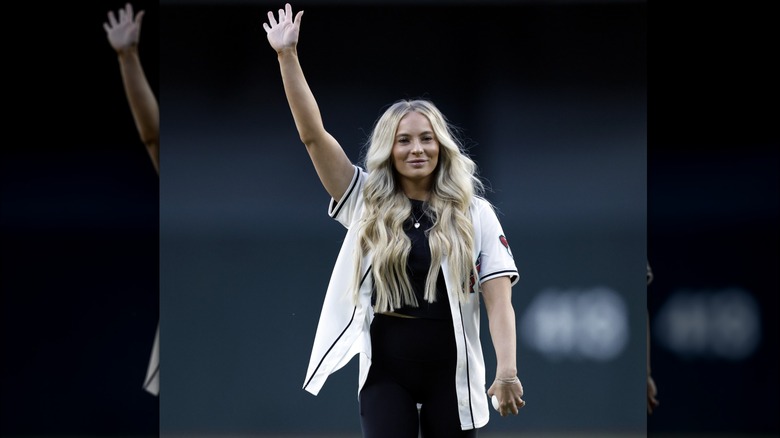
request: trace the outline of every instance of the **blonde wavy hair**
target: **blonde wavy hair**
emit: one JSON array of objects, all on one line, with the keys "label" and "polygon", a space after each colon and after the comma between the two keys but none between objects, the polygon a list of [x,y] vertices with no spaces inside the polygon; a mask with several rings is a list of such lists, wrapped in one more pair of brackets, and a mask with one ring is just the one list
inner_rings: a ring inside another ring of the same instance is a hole
[{"label": "blonde wavy hair", "polygon": [[462,302],[468,295],[470,277],[478,278],[473,257],[474,239],[473,226],[469,212],[472,198],[483,194],[485,188],[477,175],[477,167],[456,135],[456,130],[432,102],[425,100],[404,100],[393,103],[376,121],[365,149],[364,166],[368,175],[363,194],[366,211],[359,224],[353,291],[357,300],[362,270],[362,254],[373,253],[371,270],[376,292],[375,312],[392,311],[406,304],[414,306],[418,304],[407,274],[407,262],[412,243],[402,228],[411,213],[411,202],[401,189],[393,163],[392,152],[399,121],[410,112],[420,113],[429,120],[439,145],[439,157],[427,206],[427,212],[433,224],[426,232],[431,250],[431,265],[427,275],[424,298],[429,302],[436,301],[436,285],[443,254],[449,255],[450,284],[458,285],[457,296]]}]

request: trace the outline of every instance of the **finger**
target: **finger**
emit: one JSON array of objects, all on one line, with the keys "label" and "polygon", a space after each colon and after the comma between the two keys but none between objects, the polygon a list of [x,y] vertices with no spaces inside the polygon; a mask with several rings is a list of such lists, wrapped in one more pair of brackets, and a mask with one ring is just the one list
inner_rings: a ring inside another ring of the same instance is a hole
[{"label": "finger", "polygon": [[271,28],[270,27],[267,23],[263,23],[263,28],[265,29],[266,33],[267,33],[271,32]]},{"label": "finger", "polygon": [[296,26],[300,26],[301,16],[303,15],[303,11],[299,11],[296,15],[294,19],[294,25]]},{"label": "finger", "polygon": [[267,15],[268,15],[268,17],[270,25],[272,28],[276,26],[277,24],[275,17],[272,11],[269,11]]},{"label": "finger", "polygon": [[128,18],[132,19],[133,15],[133,8],[131,4],[129,3],[127,3],[125,7],[126,13],[128,17]]},{"label": "finger", "polygon": [[278,12],[279,19],[279,23],[282,23],[285,19],[285,14],[283,9],[279,9]]},{"label": "finger", "polygon": [[103,25],[104,30],[108,33],[109,33],[111,29],[108,24],[104,22]]},{"label": "finger", "polygon": [[113,12],[114,11],[110,11],[109,10],[108,15],[109,22],[111,26],[112,27],[116,26],[117,22],[116,18]]},{"label": "finger", "polygon": [[135,18],[135,21],[136,25],[140,27],[141,25],[142,19],[146,11],[142,10],[140,11],[139,11]]},{"label": "finger", "polygon": [[291,17],[292,17],[292,8],[290,4],[288,3],[287,2],[285,6],[286,16]]},{"label": "finger", "polygon": [[125,22],[126,20],[126,12],[124,9],[120,9],[118,12],[119,18],[119,22]]}]

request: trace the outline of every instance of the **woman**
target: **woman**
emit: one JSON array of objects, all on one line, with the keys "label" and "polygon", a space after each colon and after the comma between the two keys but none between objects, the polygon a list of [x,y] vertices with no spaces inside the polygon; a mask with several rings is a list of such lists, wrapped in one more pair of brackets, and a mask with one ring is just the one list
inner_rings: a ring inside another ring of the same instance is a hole
[{"label": "woman", "polygon": [[[316,395],[329,375],[360,353],[359,398],[361,425],[365,437],[441,437],[474,437],[489,417],[487,396],[495,396],[500,415],[516,414],[524,404],[522,386],[516,375],[516,341],[514,311],[511,304],[511,288],[519,276],[504,234],[491,205],[479,196],[482,187],[476,176],[476,165],[463,152],[445,118],[431,102],[420,100],[395,102],[376,122],[367,148],[365,171],[351,162],[337,141],[325,130],[315,98],[307,84],[298,59],[297,47],[302,11],[294,16],[288,3],[275,17],[272,11],[263,25],[272,48],[276,50],[285,91],[299,135],[331,200],[328,213],[348,229],[328,287],[303,388]],[[497,357],[496,377],[486,394],[484,362],[479,337],[480,296],[484,298]]]}]

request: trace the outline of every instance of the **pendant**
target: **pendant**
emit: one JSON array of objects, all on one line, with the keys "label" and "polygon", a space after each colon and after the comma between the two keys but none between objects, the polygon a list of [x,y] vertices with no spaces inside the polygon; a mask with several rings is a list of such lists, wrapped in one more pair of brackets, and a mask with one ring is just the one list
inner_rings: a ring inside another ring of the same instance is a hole
[{"label": "pendant", "polygon": [[420,224],[421,223],[417,222],[415,224],[414,222],[414,227],[417,228],[419,228]]}]

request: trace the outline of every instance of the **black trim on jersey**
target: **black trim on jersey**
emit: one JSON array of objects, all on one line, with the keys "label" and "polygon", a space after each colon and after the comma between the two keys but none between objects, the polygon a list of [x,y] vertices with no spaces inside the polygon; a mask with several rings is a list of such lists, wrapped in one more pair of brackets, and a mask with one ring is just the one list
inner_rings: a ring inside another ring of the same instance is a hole
[{"label": "black trim on jersey", "polygon": [[513,277],[518,277],[519,275],[518,271],[514,270],[503,270],[501,271],[497,271],[481,277],[481,281],[480,283],[499,276],[505,276],[502,274],[505,274],[510,273],[515,275],[508,275],[512,281]]},{"label": "black trim on jersey", "polygon": [[146,389],[151,383],[159,373],[160,366],[159,363],[158,363],[154,370],[150,375],[148,379],[144,382],[143,387]]},{"label": "black trim on jersey", "polygon": [[330,216],[336,218],[344,204],[351,194],[357,185],[357,181],[359,180],[359,176],[360,170],[356,165],[355,168],[355,173],[349,187],[348,187],[346,192],[338,202],[336,208]]},{"label": "black trim on jersey", "polygon": [[469,400],[469,407],[472,423],[472,429],[476,429],[473,410],[472,401],[470,382],[469,358],[468,351],[468,346],[464,321],[463,319],[462,308],[460,302],[458,307],[460,316],[463,335],[464,347],[466,362],[467,384],[467,389]]},{"label": "black trim on jersey", "polygon": [[[334,341],[322,357],[317,366],[313,371],[311,375],[303,387],[304,389],[308,386],[320,367],[327,356],[350,326],[354,320],[354,317],[356,312],[357,306],[354,306],[352,315],[350,320],[339,335]],[[361,287],[371,270],[371,265],[361,280],[360,285]]]}]

